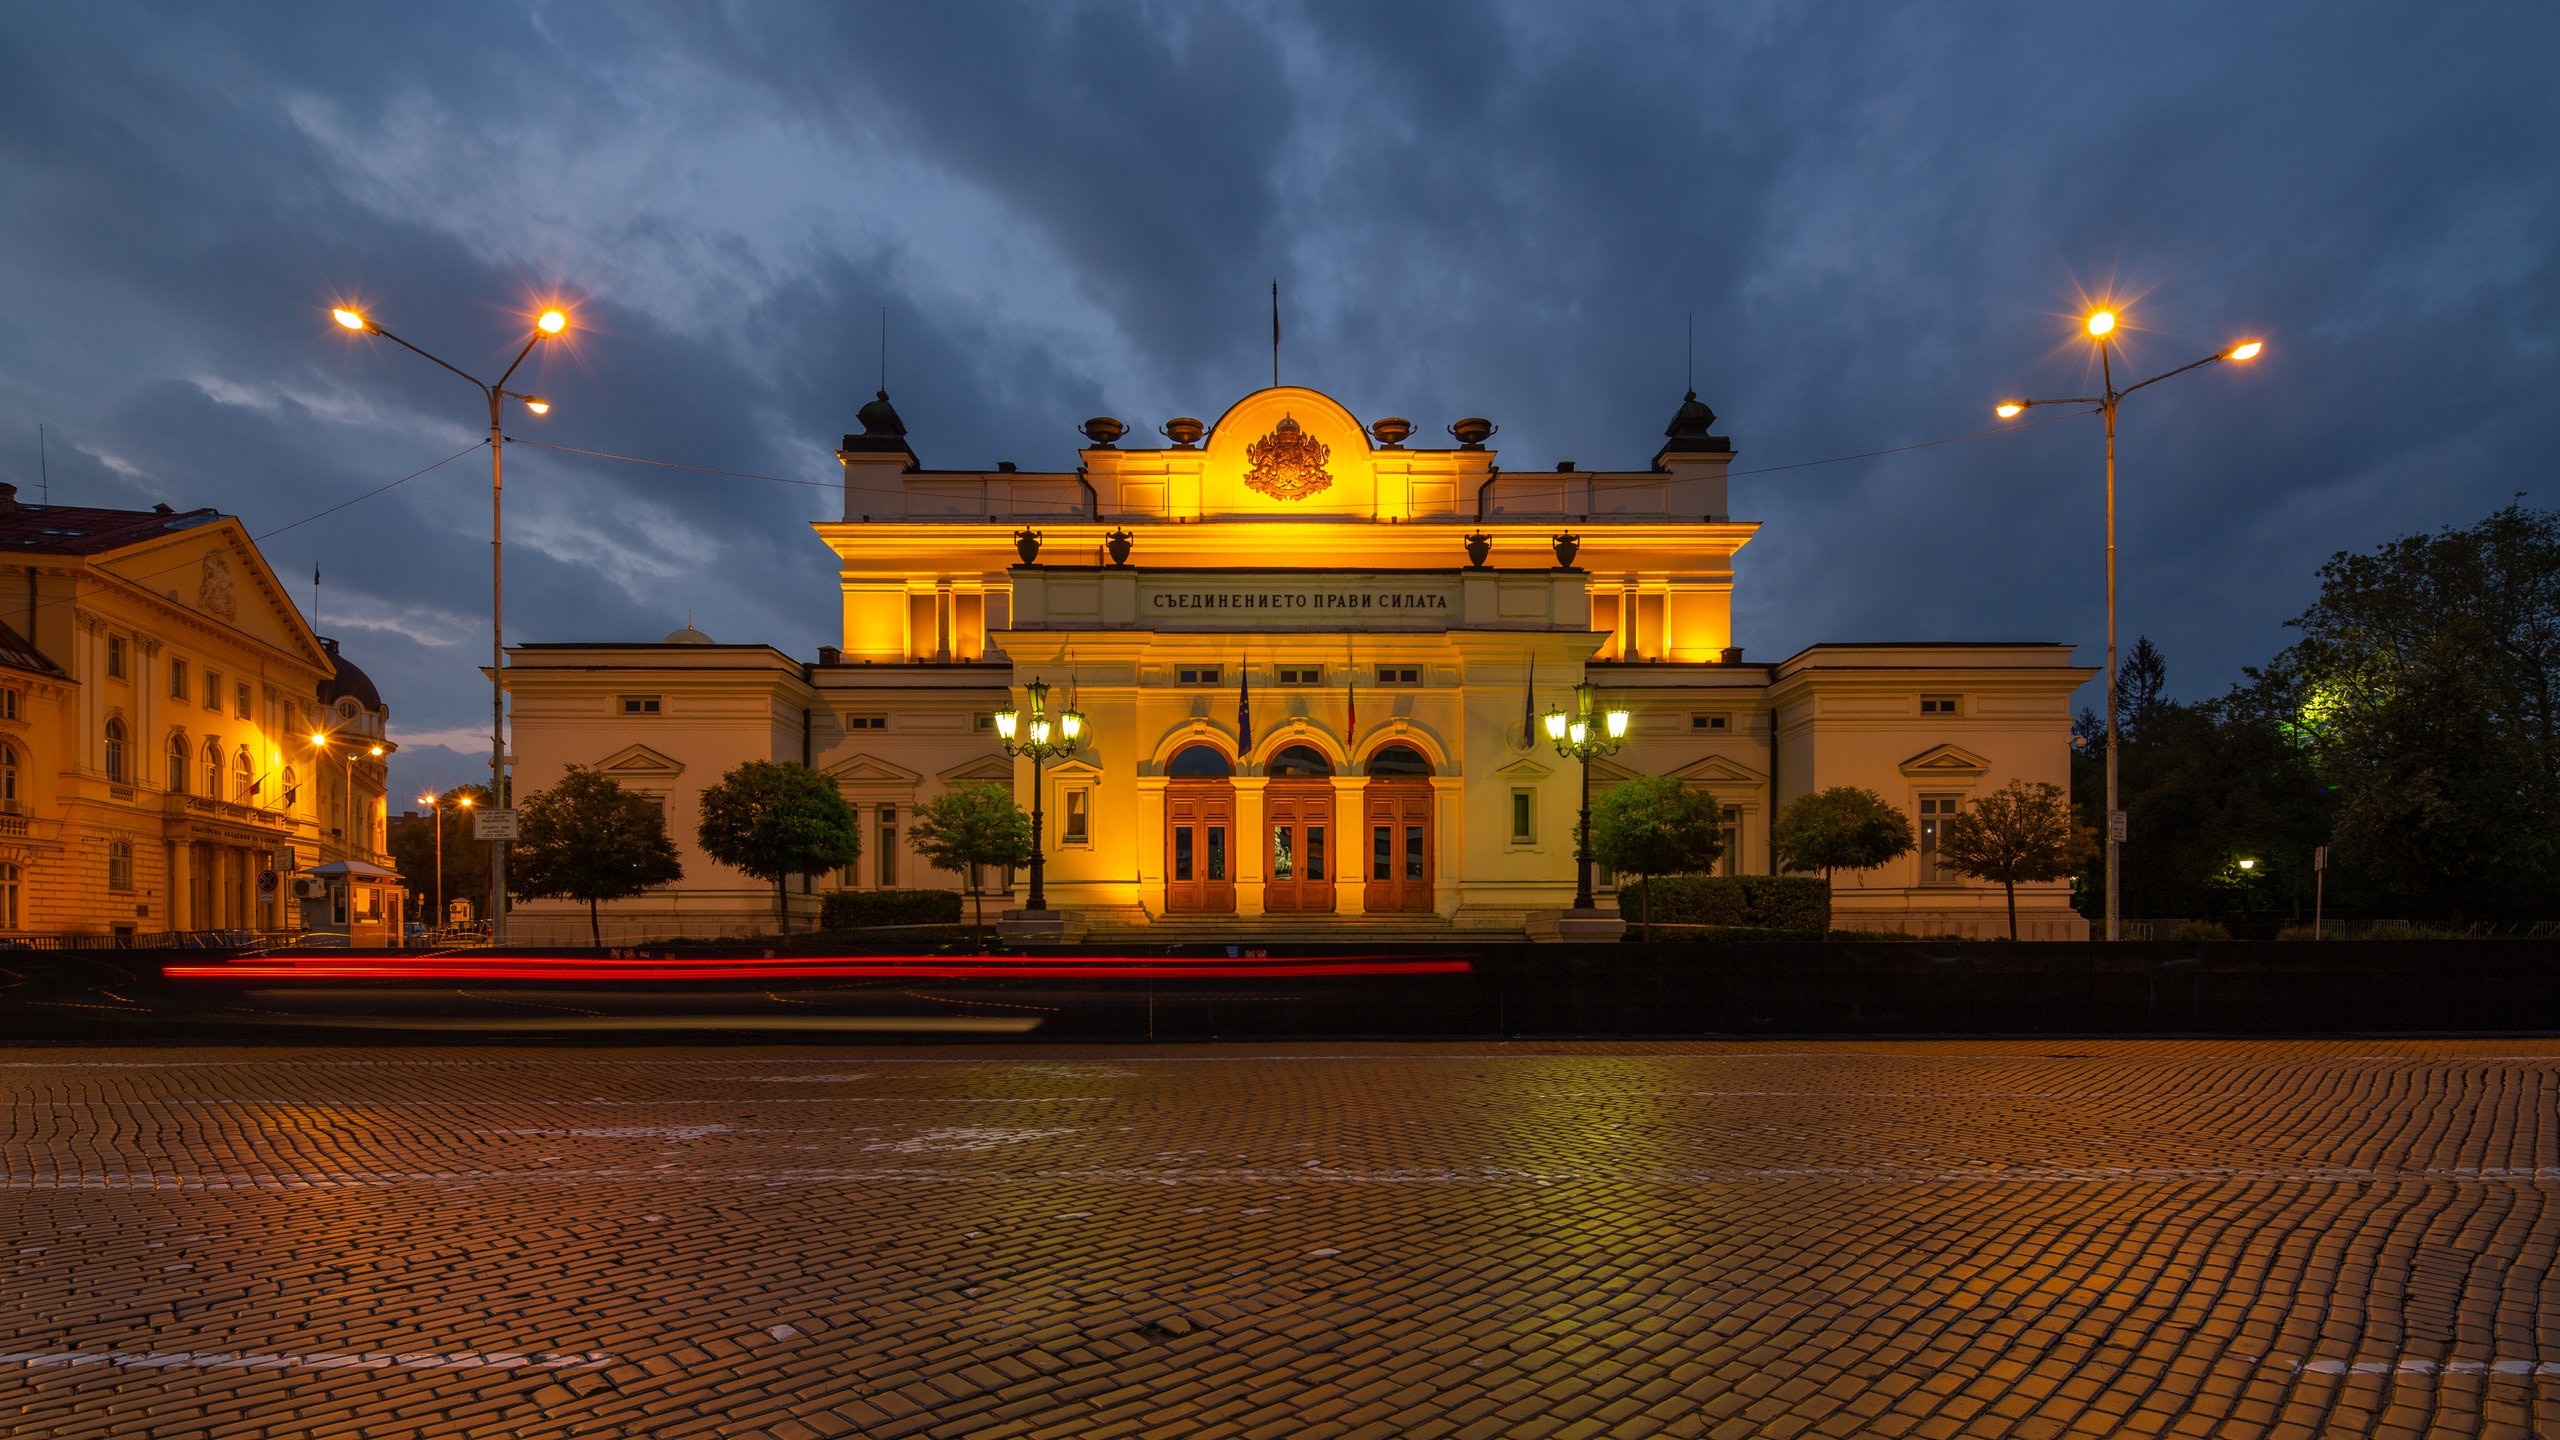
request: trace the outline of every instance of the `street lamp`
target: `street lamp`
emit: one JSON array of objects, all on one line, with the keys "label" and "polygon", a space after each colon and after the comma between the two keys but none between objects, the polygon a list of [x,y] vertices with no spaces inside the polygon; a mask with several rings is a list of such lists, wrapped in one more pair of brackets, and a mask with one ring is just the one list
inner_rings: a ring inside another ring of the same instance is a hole
[{"label": "street lamp", "polygon": [[[510,758],[505,752],[505,693],[503,639],[503,563],[502,530],[503,448],[502,406],[505,399],[514,398],[535,415],[548,414],[550,402],[504,388],[537,343],[566,333],[569,318],[558,308],[546,308],[533,320],[533,333],[495,383],[485,382],[379,326],[358,310],[338,306],[331,314],[345,330],[382,337],[468,381],[483,393],[488,408],[492,465],[493,703],[491,766],[493,802],[503,810],[507,802],[506,769]],[[493,944],[505,943],[505,839],[491,839],[491,915]]]},{"label": "street lamp", "polygon": [[1061,710],[1053,723],[1045,712],[1045,700],[1050,687],[1036,679],[1027,686],[1030,703],[1028,720],[1010,706],[997,712],[993,720],[1008,756],[1028,755],[1034,761],[1033,852],[1030,862],[1029,912],[1046,912],[1043,826],[1044,822],[1042,770],[1046,761],[1071,755],[1079,747],[1086,717],[1072,708]]},{"label": "street lamp", "polygon": [[2105,909],[2106,937],[2110,942],[2121,938],[2120,869],[2125,832],[2123,812],[2119,809],[2119,764],[2116,521],[2116,437],[2118,408],[2123,397],[2174,376],[2220,361],[2247,362],[2260,356],[2265,344],[2255,339],[2238,342],[2209,356],[2120,389],[2112,380],[2112,343],[2120,318],[2114,310],[2101,308],[2085,317],[2084,329],[2098,347],[2104,392],[2101,396],[2004,400],[1994,408],[2000,419],[2013,419],[2036,405],[2095,405],[2103,418],[2105,441],[2105,561],[2107,652],[2106,673],[2106,784]]},{"label": "street lamp", "polygon": [[1552,707],[1543,718],[1545,730],[1560,756],[1581,762],[1581,790],[1576,839],[1577,891],[1573,909],[1580,911],[1596,910],[1593,888],[1593,853],[1591,845],[1590,759],[1615,753],[1622,746],[1631,718],[1625,709],[1611,709],[1594,719],[1596,686],[1587,680],[1576,685],[1577,713],[1573,718]]}]

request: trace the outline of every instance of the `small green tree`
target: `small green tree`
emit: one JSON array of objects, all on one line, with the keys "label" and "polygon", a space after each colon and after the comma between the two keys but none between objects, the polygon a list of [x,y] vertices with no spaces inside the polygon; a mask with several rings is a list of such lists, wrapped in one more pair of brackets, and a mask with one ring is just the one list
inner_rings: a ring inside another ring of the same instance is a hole
[{"label": "small green tree", "polygon": [[1713,796],[1670,777],[1646,777],[1628,781],[1611,788],[1594,807],[1591,844],[1595,858],[1613,870],[1638,876],[1643,937],[1650,940],[1650,882],[1653,876],[1699,872],[1710,868],[1723,852],[1722,809]]},{"label": "small green tree", "polygon": [[2050,783],[2015,781],[1980,798],[1949,820],[1940,833],[1936,852],[1938,863],[1961,874],[2005,885],[2010,939],[2018,939],[2014,885],[2022,881],[2046,881],[2063,878],[2084,862],[2096,846],[2094,831],[2076,822],[2063,789]]},{"label": "small green tree", "polygon": [[600,948],[600,902],[625,898],[682,878],[682,866],[667,831],[662,808],[650,799],[624,790],[610,777],[574,764],[554,787],[527,797],[520,807],[518,838],[509,851],[510,892],[528,899],[562,898],[586,902],[590,907],[591,939]]},{"label": "small green tree", "polygon": [[1820,870],[1828,883],[1837,869],[1870,870],[1912,850],[1915,841],[1909,816],[1872,790],[1843,785],[1804,795],[1784,806],[1777,819],[1774,838],[1780,867],[1792,871]]},{"label": "small green tree", "polygon": [[413,819],[393,817],[387,825],[387,844],[416,901],[420,917],[430,929],[446,924],[446,916],[436,911],[437,848],[441,843],[443,898],[471,900],[475,913],[488,908],[491,843],[475,838],[473,816],[487,804],[487,787],[468,783],[440,793],[426,811]]},{"label": "small green tree", "polygon": [[789,934],[786,877],[830,871],[849,864],[861,854],[858,816],[830,780],[805,766],[790,762],[751,761],[737,767],[702,793],[697,837],[704,851],[717,861],[774,885],[781,933]]},{"label": "small green tree", "polygon": [[935,868],[964,875],[975,905],[977,926],[983,932],[983,893],[977,874],[985,866],[1015,867],[1029,864],[1034,852],[1030,820],[1005,786],[988,781],[957,786],[914,808],[908,828],[910,845]]}]

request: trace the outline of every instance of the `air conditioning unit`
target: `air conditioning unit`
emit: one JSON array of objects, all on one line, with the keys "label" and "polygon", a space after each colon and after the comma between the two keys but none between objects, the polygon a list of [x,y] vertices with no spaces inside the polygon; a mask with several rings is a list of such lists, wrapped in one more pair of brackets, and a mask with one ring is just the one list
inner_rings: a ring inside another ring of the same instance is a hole
[{"label": "air conditioning unit", "polygon": [[291,880],[291,892],[294,898],[301,900],[317,900],[327,898],[328,893],[327,882],[317,878],[299,877]]}]

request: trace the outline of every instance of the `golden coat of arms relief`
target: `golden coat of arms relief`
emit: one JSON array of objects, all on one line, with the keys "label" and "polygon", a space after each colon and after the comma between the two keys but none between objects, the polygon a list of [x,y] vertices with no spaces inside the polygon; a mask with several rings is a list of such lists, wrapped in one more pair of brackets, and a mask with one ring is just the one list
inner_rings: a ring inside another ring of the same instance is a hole
[{"label": "golden coat of arms relief", "polygon": [[1251,466],[1243,482],[1249,488],[1281,500],[1300,500],[1332,486],[1333,478],[1324,467],[1329,457],[1329,446],[1307,435],[1294,417],[1285,414],[1274,430],[1246,447],[1246,456]]}]

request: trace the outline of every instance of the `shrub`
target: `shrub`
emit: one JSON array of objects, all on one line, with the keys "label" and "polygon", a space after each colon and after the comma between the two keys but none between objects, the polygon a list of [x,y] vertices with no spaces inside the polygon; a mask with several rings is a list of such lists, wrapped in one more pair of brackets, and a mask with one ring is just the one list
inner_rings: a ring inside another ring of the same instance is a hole
[{"label": "shrub", "polygon": [[2208,920],[2188,920],[2180,923],[2171,933],[2172,941],[2229,941],[2232,937],[2230,933],[2221,923]]},{"label": "shrub", "polygon": [[1809,876],[1714,876],[1684,875],[1658,878],[1653,882],[1655,919],[1665,923],[1719,926],[1823,935],[1830,929],[1830,886],[1822,878]]},{"label": "shrub", "polygon": [[913,889],[833,892],[822,897],[821,929],[834,930],[909,925],[956,924],[961,920],[962,897],[958,891]]}]

